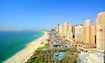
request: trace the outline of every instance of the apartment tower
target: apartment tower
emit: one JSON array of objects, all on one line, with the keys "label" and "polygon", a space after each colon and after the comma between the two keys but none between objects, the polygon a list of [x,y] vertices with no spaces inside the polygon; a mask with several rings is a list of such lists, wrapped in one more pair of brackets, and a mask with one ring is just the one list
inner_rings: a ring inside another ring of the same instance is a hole
[{"label": "apartment tower", "polygon": [[105,50],[105,12],[102,12],[97,15],[96,24],[96,42],[97,44],[96,45],[97,49],[104,50]]},{"label": "apartment tower", "polygon": [[85,27],[82,25],[79,25],[75,26],[75,41],[80,42],[84,42],[85,40]]},{"label": "apartment tower", "polygon": [[85,21],[85,28],[86,36],[85,34],[86,42],[84,42],[88,45],[95,45],[95,26],[93,25],[91,25],[91,21],[89,19]]},{"label": "apartment tower", "polygon": [[63,26],[64,28],[63,24],[59,24],[59,33],[60,37],[63,37],[63,32],[64,30]]},{"label": "apartment tower", "polygon": [[67,37],[67,33],[69,30],[69,28],[70,24],[66,22],[65,24],[64,22],[64,36]]},{"label": "apartment tower", "polygon": [[58,34],[59,30],[59,23],[56,27],[56,31]]}]

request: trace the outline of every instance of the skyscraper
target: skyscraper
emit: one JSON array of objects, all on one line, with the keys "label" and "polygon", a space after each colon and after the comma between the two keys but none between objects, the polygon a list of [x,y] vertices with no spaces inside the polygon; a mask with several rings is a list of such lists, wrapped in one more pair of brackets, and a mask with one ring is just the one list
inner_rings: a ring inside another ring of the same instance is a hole
[{"label": "skyscraper", "polygon": [[85,40],[85,35],[84,37],[85,33],[85,27],[82,25],[78,25],[76,26],[75,27],[75,40],[78,42],[84,42]]},{"label": "skyscraper", "polygon": [[95,45],[95,26],[93,25],[91,25],[91,21],[89,19],[85,21],[85,28],[86,36],[85,34],[86,40],[86,42],[84,42],[88,45]]},{"label": "skyscraper", "polygon": [[104,50],[105,50],[105,12],[102,12],[97,15],[96,24],[96,42],[97,44],[96,45],[97,49]]},{"label": "skyscraper", "polygon": [[72,26],[73,25],[69,24],[69,30],[67,32],[67,37],[68,39],[72,39],[73,37]]},{"label": "skyscraper", "polygon": [[62,38],[63,36],[63,24],[60,24],[59,27],[59,34]]},{"label": "skyscraper", "polygon": [[56,27],[56,31],[58,34],[59,30],[59,23]]},{"label": "skyscraper", "polygon": [[69,30],[69,28],[70,24],[66,22],[65,24],[64,22],[64,36],[67,37],[67,33]]}]

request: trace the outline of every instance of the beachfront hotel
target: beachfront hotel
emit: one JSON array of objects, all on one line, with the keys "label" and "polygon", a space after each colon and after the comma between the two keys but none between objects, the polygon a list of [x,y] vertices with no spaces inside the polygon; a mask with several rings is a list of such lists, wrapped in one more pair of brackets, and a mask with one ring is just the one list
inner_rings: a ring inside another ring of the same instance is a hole
[{"label": "beachfront hotel", "polygon": [[58,35],[59,33],[60,37],[63,37],[64,34],[63,33],[64,25],[63,24],[59,24],[59,28],[58,31],[59,29]]},{"label": "beachfront hotel", "polygon": [[85,40],[85,27],[82,25],[79,25],[75,26],[75,41],[78,42],[84,42]]},{"label": "beachfront hotel", "polygon": [[86,40],[85,42],[88,46],[92,45],[90,46],[95,45],[95,26],[93,25],[91,25],[91,21],[89,19],[85,21],[85,31],[86,35],[85,36]]},{"label": "beachfront hotel", "polygon": [[[96,42],[96,49],[94,49],[98,52],[93,51],[95,52],[91,53],[90,52],[88,59],[92,61],[90,62],[97,63],[105,63],[105,12],[101,12],[97,15],[96,22],[96,28],[95,33],[96,31],[95,35],[96,33],[96,40],[95,38]],[[91,34],[93,33],[92,31]],[[93,39],[92,37],[91,39]],[[94,44],[94,43],[93,42],[93,44]]]},{"label": "beachfront hotel", "polygon": [[58,36],[62,37],[69,39],[72,39],[73,38],[72,25],[66,22],[67,23],[57,25],[56,28],[56,32],[60,35]]},{"label": "beachfront hotel", "polygon": [[[84,63],[88,62],[91,63],[104,63],[105,61],[105,52],[104,54],[105,50],[105,12],[102,12],[98,14],[96,20],[96,26],[92,25],[90,19],[85,20],[85,25],[77,25],[71,26],[71,25],[67,23],[60,25],[59,26],[59,33],[62,32],[62,33],[61,35],[66,37],[70,37],[68,39],[74,38],[75,40],[76,41],[72,40],[74,41],[70,43],[72,43],[71,46],[71,47],[73,46],[77,46],[77,49],[79,45],[79,50],[82,50],[80,51],[85,53],[84,54],[80,54],[80,59],[84,61]],[[86,56],[84,58],[84,55],[88,55]],[[85,59],[87,60],[83,60],[83,58]]]},{"label": "beachfront hotel", "polygon": [[70,27],[69,23],[65,22],[67,23],[64,23],[64,31],[63,29],[64,33],[64,37],[67,37],[67,33],[69,30],[69,25]]},{"label": "beachfront hotel", "polygon": [[97,44],[96,45],[97,49],[104,50],[105,50],[105,12],[102,12],[97,15],[96,24],[96,40]]},{"label": "beachfront hotel", "polygon": [[64,34],[65,38],[70,39],[72,39],[72,25],[69,23],[64,23]]},{"label": "beachfront hotel", "polygon": [[73,25],[69,24],[69,28],[68,35],[67,34],[68,39],[72,39],[73,37],[72,26]]},{"label": "beachfront hotel", "polygon": [[59,30],[59,23],[56,27],[56,31],[58,34]]},{"label": "beachfront hotel", "polygon": [[73,27],[75,28],[72,29],[73,26],[70,24],[66,22],[67,23],[62,24],[58,24],[56,27],[56,32],[58,32],[58,34],[62,37],[69,38],[67,39],[72,39],[74,34],[75,41],[79,41],[84,43],[89,46],[92,47],[96,45],[98,49],[103,49],[104,48],[105,50],[105,48],[103,44],[105,44],[104,42],[105,40],[103,37],[104,37],[105,31],[104,32],[105,28],[105,21],[104,23],[105,12],[101,13],[99,13],[97,18],[96,21],[96,29],[94,25],[92,25],[90,19],[85,20],[85,25],[77,25]]}]

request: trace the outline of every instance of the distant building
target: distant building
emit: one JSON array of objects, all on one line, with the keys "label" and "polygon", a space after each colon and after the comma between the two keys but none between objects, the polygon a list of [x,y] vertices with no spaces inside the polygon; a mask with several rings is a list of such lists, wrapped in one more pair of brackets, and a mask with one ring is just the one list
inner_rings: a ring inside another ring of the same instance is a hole
[{"label": "distant building", "polygon": [[75,27],[78,25],[73,25],[75,26],[72,26],[73,38],[75,38]]},{"label": "distant building", "polygon": [[58,33],[62,38],[63,36],[63,31],[64,29],[63,26],[64,28],[63,24],[60,24],[59,27],[59,33]]},{"label": "distant building", "polygon": [[97,15],[96,24],[96,42],[97,44],[96,45],[97,49],[104,50],[105,50],[105,12],[102,12]]},{"label": "distant building", "polygon": [[71,39],[73,38],[72,25],[66,22],[67,23],[62,24],[58,24],[56,27],[56,31],[59,35],[59,36],[64,38]]},{"label": "distant building", "polygon": [[67,33],[67,37],[68,39],[72,39],[73,37],[73,35],[72,31],[68,31]]},{"label": "distant building", "polygon": [[69,24],[69,30],[67,32],[67,37],[68,39],[72,39],[73,37],[72,26],[73,25]]},{"label": "distant building", "polygon": [[67,33],[69,30],[70,24],[68,23],[64,23],[64,31],[63,29],[64,33],[64,36],[67,37]]},{"label": "distant building", "polygon": [[80,42],[84,42],[85,40],[85,35],[84,37],[85,33],[85,27],[82,25],[78,25],[76,26],[75,27],[75,41]]},{"label": "distant building", "polygon": [[56,31],[58,34],[59,30],[59,23],[56,27]]},{"label": "distant building", "polygon": [[85,22],[85,26],[90,26],[91,24],[90,18],[89,20],[88,18]]},{"label": "distant building", "polygon": [[91,25],[91,21],[90,20],[86,20],[85,23],[85,27],[86,37],[85,35],[86,39],[85,43],[88,45],[95,45],[95,26]]}]

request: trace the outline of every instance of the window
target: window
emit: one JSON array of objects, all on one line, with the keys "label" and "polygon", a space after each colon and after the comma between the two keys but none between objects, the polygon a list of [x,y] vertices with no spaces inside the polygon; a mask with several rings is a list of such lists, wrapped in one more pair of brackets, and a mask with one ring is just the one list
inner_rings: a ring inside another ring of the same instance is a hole
[{"label": "window", "polygon": [[101,32],[104,30],[100,29],[100,33]]}]

